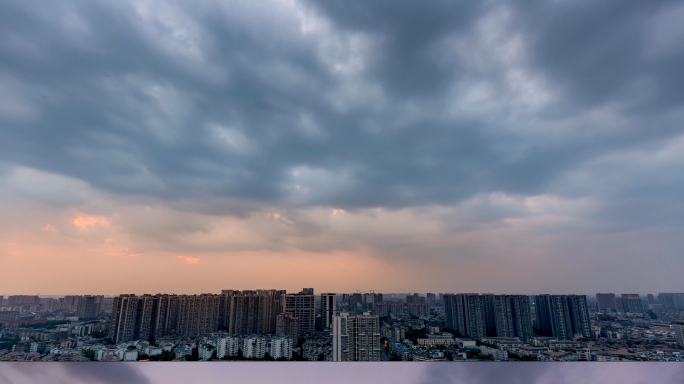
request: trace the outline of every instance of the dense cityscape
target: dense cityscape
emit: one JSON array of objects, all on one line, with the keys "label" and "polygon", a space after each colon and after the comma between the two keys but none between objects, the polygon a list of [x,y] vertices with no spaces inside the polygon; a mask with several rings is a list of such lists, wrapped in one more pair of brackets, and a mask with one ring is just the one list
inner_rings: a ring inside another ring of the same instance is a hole
[{"label": "dense cityscape", "polygon": [[212,360],[317,361],[684,361],[684,293],[661,293],[657,295],[598,293],[594,296],[576,295],[534,295],[379,293],[373,291],[344,294],[329,293],[315,294],[313,288],[305,288],[296,294],[283,290],[224,290],[219,294],[181,295],[171,294],[141,295],[125,294],[114,297],[90,295],[54,297],[19,295],[2,298],[0,316],[0,361],[208,361]]}]

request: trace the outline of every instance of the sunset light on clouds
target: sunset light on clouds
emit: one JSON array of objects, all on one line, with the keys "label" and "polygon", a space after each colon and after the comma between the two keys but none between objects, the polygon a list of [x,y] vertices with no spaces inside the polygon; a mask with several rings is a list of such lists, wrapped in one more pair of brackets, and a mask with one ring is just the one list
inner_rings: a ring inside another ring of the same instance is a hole
[{"label": "sunset light on clouds", "polygon": [[191,264],[198,264],[200,260],[197,258],[185,256],[179,256],[177,257],[185,261],[186,263]]},{"label": "sunset light on clouds", "polygon": [[74,225],[80,228],[84,228],[98,224],[105,226],[109,224],[105,218],[101,218],[86,216],[79,216],[73,220]]}]

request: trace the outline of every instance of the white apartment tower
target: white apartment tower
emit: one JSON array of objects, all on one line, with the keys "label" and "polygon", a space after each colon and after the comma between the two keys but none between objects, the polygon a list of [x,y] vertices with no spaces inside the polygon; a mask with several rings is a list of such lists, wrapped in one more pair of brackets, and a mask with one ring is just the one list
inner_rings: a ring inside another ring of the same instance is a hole
[{"label": "white apartment tower", "polygon": [[332,345],[333,353],[332,361],[380,361],[381,353],[379,317],[366,312],[361,315],[350,315],[345,312],[333,315],[332,327],[333,339]]},{"label": "white apartment tower", "polygon": [[235,336],[231,336],[229,337],[221,338],[218,343],[217,356],[218,358],[222,358],[226,356],[237,356],[240,344],[240,338]]},{"label": "white apartment tower", "polygon": [[250,359],[263,359],[265,355],[266,351],[266,338],[261,336],[250,336],[244,338],[243,343],[243,357]]},{"label": "white apartment tower", "polygon": [[275,337],[271,339],[270,351],[270,355],[276,360],[283,357],[290,361],[292,354],[293,340],[289,337],[279,336],[281,337]]}]

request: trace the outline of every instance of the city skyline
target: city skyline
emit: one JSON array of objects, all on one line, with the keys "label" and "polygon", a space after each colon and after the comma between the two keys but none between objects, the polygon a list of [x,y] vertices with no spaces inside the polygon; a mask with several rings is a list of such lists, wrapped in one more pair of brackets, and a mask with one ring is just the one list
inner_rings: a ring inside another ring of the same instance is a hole
[{"label": "city skyline", "polygon": [[425,294],[354,293],[350,294],[322,293],[316,298],[314,287],[305,287],[295,294],[279,289],[238,290],[226,288],[219,293],[180,295],[163,293],[138,295],[124,294],[111,298],[93,295],[52,298],[16,295],[0,302],[0,361],[237,361],[248,360],[271,361],[517,361],[681,361],[684,345],[684,293],[661,293],[644,297],[634,293],[598,293],[595,300],[583,295],[497,295],[489,293]]},{"label": "city skyline", "polygon": [[0,16],[0,213],[0,293],[97,294],[216,291],[231,286],[319,287],[322,292],[346,292],[361,287],[383,291],[497,292],[510,294],[684,291],[684,236],[684,108],[681,2],[589,1],[510,4],[493,2],[420,4],[408,1],[389,7],[373,1],[350,7],[324,1],[287,0],[181,3],[124,0],[93,3],[9,1]]}]

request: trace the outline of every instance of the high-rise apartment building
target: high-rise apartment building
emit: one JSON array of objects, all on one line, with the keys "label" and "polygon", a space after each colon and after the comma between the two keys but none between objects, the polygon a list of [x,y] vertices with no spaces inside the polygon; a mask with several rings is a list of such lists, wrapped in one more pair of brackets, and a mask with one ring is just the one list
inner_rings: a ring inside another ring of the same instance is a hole
[{"label": "high-rise apartment building", "polygon": [[616,297],[614,293],[597,293],[596,296],[597,302],[597,306],[599,310],[618,310],[617,304]]},{"label": "high-rise apartment building", "polygon": [[495,311],[494,294],[482,294],[481,299],[483,302],[483,312],[485,324],[485,331],[487,336],[491,336],[496,334],[496,326]]},{"label": "high-rise apartment building", "polygon": [[79,318],[79,320],[88,320],[93,319],[97,317],[100,311],[100,304],[102,297],[92,296],[82,296],[79,300],[77,306],[76,314]]},{"label": "high-rise apartment building", "polygon": [[157,300],[157,297],[150,295],[143,295],[142,297],[138,297],[138,303],[136,325],[135,339],[148,340],[152,339],[154,335],[154,330]]},{"label": "high-rise apartment building", "polygon": [[60,309],[71,310],[75,310],[77,309],[78,301],[81,296],[75,295],[67,295],[60,299],[62,304]]},{"label": "high-rise apartment building", "polygon": [[412,304],[407,304],[407,310],[409,314],[409,315],[417,317],[424,317],[429,315],[429,308],[427,303],[410,303]]},{"label": "high-rise apartment building", "polygon": [[567,298],[563,296],[553,295],[538,295],[535,300],[537,311],[537,324],[542,334],[547,335],[551,335],[562,340],[566,340],[572,337],[573,331],[572,331],[569,308]]},{"label": "high-rise apartment building", "polygon": [[315,298],[314,294],[309,294],[312,290],[310,287],[297,294],[285,294],[281,296],[283,311],[294,313],[299,319],[300,334],[308,332],[313,332],[315,329]]},{"label": "high-rise apartment building", "polygon": [[486,336],[486,327],[484,305],[482,297],[478,294],[461,294],[464,308],[465,326],[465,334],[469,337],[478,340]]},{"label": "high-rise apartment building", "polygon": [[114,298],[109,332],[108,335],[110,340],[114,343],[118,343],[135,340],[137,339],[138,322],[138,314],[139,298],[132,294],[127,295],[121,295]]},{"label": "high-rise apartment building", "polygon": [[582,295],[539,295],[535,298],[537,313],[537,325],[542,334],[551,335],[562,340],[572,340],[576,334],[585,337],[591,337],[591,330],[586,300],[586,296]]},{"label": "high-rise apartment building", "polygon": [[684,309],[684,293],[660,293],[658,296],[658,300],[661,305],[666,309]]},{"label": "high-rise apartment building", "polygon": [[454,294],[444,294],[443,296],[445,312],[445,328],[456,331],[458,330],[460,323],[460,319],[462,308],[458,306],[457,296]]},{"label": "high-rise apartment building", "polygon": [[40,301],[39,295],[13,295],[8,297],[8,306],[25,306],[38,305]]},{"label": "high-rise apartment building", "polygon": [[2,323],[6,321],[14,321],[19,319],[20,313],[19,311],[0,311],[0,323]]},{"label": "high-rise apartment building", "polygon": [[114,298],[113,302],[109,333],[109,338],[116,343],[140,339],[147,340],[154,338],[167,336],[172,334],[193,336],[209,334],[218,330],[220,296],[212,294],[190,295],[146,295],[141,296],[129,295],[121,295]]},{"label": "high-rise apartment building", "polygon": [[332,318],[336,309],[336,293],[322,293],[321,296],[321,325],[323,329],[331,328],[332,323]]},{"label": "high-rise apartment building", "polygon": [[360,293],[353,293],[349,298],[349,303],[350,305],[359,304],[363,303],[363,295]]},{"label": "high-rise apartment building", "polygon": [[333,351],[332,361],[380,361],[381,354],[379,317],[367,312],[361,315],[350,315],[345,312],[340,313],[336,313],[333,318],[332,333],[333,339],[332,346]]},{"label": "high-rise apartment building", "polygon": [[276,334],[290,337],[293,341],[296,346],[299,340],[299,318],[295,316],[295,314],[291,312],[284,312],[277,315],[277,325]]},{"label": "high-rise apartment building", "polygon": [[179,335],[187,335],[192,336],[209,334],[218,330],[219,322],[220,296],[213,294],[201,294],[199,295],[180,295],[178,298],[178,316],[176,333]]},{"label": "high-rise apartment building", "polygon": [[469,337],[473,339],[478,340],[486,336],[485,301],[483,297],[478,294],[444,294],[445,308],[445,313],[446,327],[459,333],[460,335]]},{"label": "high-rise apartment building", "polygon": [[388,301],[380,302],[375,304],[373,309],[373,313],[377,314],[381,317],[386,317],[391,315],[398,316],[402,315],[404,312],[404,305],[402,299],[397,301]]},{"label": "high-rise apartment building", "polygon": [[400,342],[404,340],[406,331],[408,329],[404,326],[398,325],[393,325],[391,329],[391,336],[396,342]]},{"label": "high-rise apartment building", "polygon": [[354,316],[345,311],[334,313],[331,329],[332,341],[332,356],[331,360],[336,362],[343,361],[353,361],[352,342],[349,322],[350,318]]},{"label": "high-rise apartment building", "polygon": [[617,305],[617,311],[624,313],[644,313],[643,303],[640,297],[635,297],[632,295],[622,295],[622,297],[616,299]]},{"label": "high-rise apartment building", "polygon": [[426,297],[428,305],[431,306],[431,307],[436,305],[436,297],[435,293],[427,293]]},{"label": "high-rise apartment building", "polygon": [[414,293],[412,294],[408,294],[406,298],[406,303],[409,304],[414,304],[421,303],[421,298],[424,303],[425,301],[425,297],[420,296],[418,293]]},{"label": "high-rise apartment building", "polygon": [[531,339],[534,335],[531,322],[529,297],[523,295],[493,295],[495,317],[496,337],[517,337],[524,341]]},{"label": "high-rise apartment building", "polygon": [[206,335],[221,329],[227,330],[231,334],[241,335],[275,333],[277,323],[277,315],[281,310],[280,298],[286,292],[281,290],[266,290],[248,291],[224,290],[221,295],[212,294],[190,295],[174,295],[164,294],[136,296],[132,295],[122,295],[113,299],[110,333],[110,339],[118,342],[139,339],[159,338],[174,335],[185,335],[189,336]]},{"label": "high-rise apartment building", "polygon": [[675,339],[677,343],[680,347],[684,347],[684,324],[675,324],[672,326],[675,334]]},{"label": "high-rise apartment building", "polygon": [[156,339],[176,334],[178,318],[179,296],[174,294],[157,294],[157,307],[155,313],[155,326],[154,337]]},{"label": "high-rise apartment building", "polygon": [[244,290],[242,294],[236,294],[226,297],[228,307],[226,311],[226,327],[231,334],[243,335],[272,333],[276,331],[274,326],[276,321],[271,318],[276,316],[274,313],[273,295],[269,294],[244,294]]},{"label": "high-rise apartment building", "polygon": [[571,313],[573,335],[580,335],[583,337],[588,338],[592,337],[591,324],[590,324],[588,307],[586,295],[567,295]]}]

